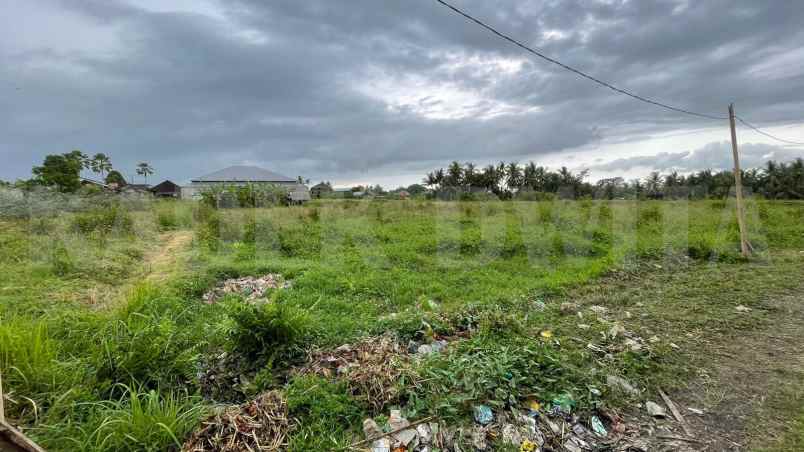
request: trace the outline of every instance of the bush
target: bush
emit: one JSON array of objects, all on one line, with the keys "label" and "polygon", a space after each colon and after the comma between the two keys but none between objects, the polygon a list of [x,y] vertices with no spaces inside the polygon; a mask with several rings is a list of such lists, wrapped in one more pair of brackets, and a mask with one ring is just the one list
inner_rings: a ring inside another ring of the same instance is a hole
[{"label": "bush", "polygon": [[252,359],[258,359],[270,362],[276,357],[299,348],[301,343],[309,333],[309,319],[304,311],[281,303],[253,304],[246,304],[238,302],[231,305],[229,315],[234,324],[229,336],[233,348]]},{"label": "bush", "polygon": [[76,266],[73,260],[64,244],[58,241],[54,246],[49,256],[50,265],[54,274],[58,276],[66,276],[76,270]]},{"label": "bush", "polygon": [[212,251],[216,251],[220,248],[221,226],[221,219],[218,213],[214,211],[204,213],[205,218],[198,226],[196,232],[196,238],[201,245]]},{"label": "bush", "polygon": [[179,227],[179,220],[172,206],[161,205],[155,209],[157,227],[158,226],[161,231],[174,230]]},{"label": "bush", "polygon": [[113,203],[108,206],[96,208],[84,213],[76,213],[72,220],[73,229],[80,233],[87,234],[94,232],[98,232],[102,234],[107,234],[112,232],[129,233],[133,232],[133,221],[128,212],[117,203]]}]

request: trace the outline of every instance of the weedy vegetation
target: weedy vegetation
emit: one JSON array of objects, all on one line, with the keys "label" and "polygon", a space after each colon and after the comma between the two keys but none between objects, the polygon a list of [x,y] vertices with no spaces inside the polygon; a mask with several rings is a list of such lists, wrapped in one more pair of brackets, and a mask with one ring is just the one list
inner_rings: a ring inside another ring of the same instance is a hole
[{"label": "weedy vegetation", "polygon": [[[290,436],[290,451],[328,450],[347,445],[360,435],[361,420],[401,406],[409,416],[435,415],[461,423],[469,420],[474,403],[503,409],[532,396],[544,401],[570,393],[579,410],[628,402],[605,385],[606,375],[621,375],[648,388],[668,384],[684,365],[664,341],[645,354],[626,350],[601,359],[585,346],[591,341],[606,343],[606,326],[560,311],[568,292],[607,275],[660,269],[685,272],[743,266],[732,204],[719,201],[573,201],[549,198],[537,201],[315,201],[303,207],[217,209],[207,203],[159,202],[131,205],[111,200],[100,206],[64,211],[39,207],[0,222],[0,370],[8,397],[7,415],[50,450],[176,450],[220,400],[206,398],[201,371],[218,362],[228,363],[218,371],[239,378],[235,391],[241,403],[263,390],[283,390],[290,414],[300,422]],[[325,349],[388,333],[404,344],[437,336],[453,340],[444,352],[405,362],[389,406],[379,406],[352,393],[341,378],[296,373],[312,349]],[[755,262],[780,273],[798,263],[787,256],[804,248],[804,203],[753,200],[748,213]],[[270,290],[259,303],[248,303],[236,293],[209,305],[201,295],[224,279],[278,273],[293,284],[287,288]],[[175,259],[169,281],[148,282],[152,259],[162,248],[165,233],[192,231],[192,244]],[[717,301],[693,321],[697,328],[730,325],[732,312]],[[650,308],[680,316],[693,308],[669,304]],[[592,323],[589,329],[578,329],[578,322]]]}]

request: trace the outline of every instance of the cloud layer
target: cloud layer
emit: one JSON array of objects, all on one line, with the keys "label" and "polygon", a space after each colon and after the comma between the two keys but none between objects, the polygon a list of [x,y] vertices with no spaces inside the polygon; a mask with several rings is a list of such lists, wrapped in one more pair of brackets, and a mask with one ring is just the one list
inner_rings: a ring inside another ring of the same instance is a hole
[{"label": "cloud layer", "polygon": [[[25,177],[44,154],[78,149],[111,154],[114,163],[130,174],[136,161],[150,161],[160,176],[181,181],[229,164],[254,163],[291,176],[332,179],[371,178],[419,172],[452,160],[522,159],[581,147],[601,139],[622,140],[613,130],[647,133],[706,126],[700,120],[668,113],[615,94],[527,55],[429,0],[315,0],[151,1],[92,0],[86,1],[0,0],[6,13],[0,20],[0,123],[1,178]],[[456,4],[551,55],[636,92],[686,108],[721,114],[731,100],[752,120],[767,123],[800,121],[804,97],[804,3],[740,1],[520,1],[455,0]],[[654,162],[682,160],[669,153]]]}]

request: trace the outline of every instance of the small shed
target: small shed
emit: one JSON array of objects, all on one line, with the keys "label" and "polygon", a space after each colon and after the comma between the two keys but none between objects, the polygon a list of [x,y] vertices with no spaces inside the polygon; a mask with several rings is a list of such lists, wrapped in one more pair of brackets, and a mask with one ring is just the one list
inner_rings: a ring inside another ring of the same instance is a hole
[{"label": "small shed", "polygon": [[292,204],[302,204],[305,202],[310,201],[311,197],[310,191],[306,185],[298,184],[289,191],[288,195]]},{"label": "small shed", "polygon": [[317,199],[323,197],[321,196],[332,192],[333,190],[330,184],[322,182],[312,187],[310,190],[312,198],[316,198]]},{"label": "small shed", "polygon": [[154,194],[154,196],[162,198],[180,198],[181,187],[169,180],[166,180],[156,185],[149,190]]}]

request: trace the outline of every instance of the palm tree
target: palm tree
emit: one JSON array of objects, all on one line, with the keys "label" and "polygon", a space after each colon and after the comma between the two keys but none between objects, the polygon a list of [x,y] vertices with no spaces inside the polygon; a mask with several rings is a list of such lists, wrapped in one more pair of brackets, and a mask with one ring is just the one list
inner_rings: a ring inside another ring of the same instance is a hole
[{"label": "palm tree", "polygon": [[518,191],[521,187],[523,181],[522,172],[517,162],[510,162],[507,166],[505,170],[506,178],[507,185],[510,192],[514,192]]},{"label": "palm tree", "polygon": [[147,186],[147,179],[148,175],[150,175],[154,173],[154,169],[147,163],[146,162],[142,162],[137,165],[137,168],[136,173],[144,177],[145,183]]},{"label": "palm tree", "polygon": [[109,157],[102,153],[96,153],[89,162],[92,172],[101,174],[101,180],[103,180],[106,173],[112,170],[112,165]]}]

